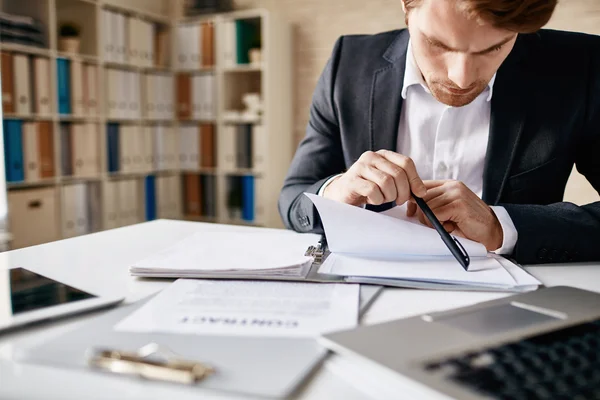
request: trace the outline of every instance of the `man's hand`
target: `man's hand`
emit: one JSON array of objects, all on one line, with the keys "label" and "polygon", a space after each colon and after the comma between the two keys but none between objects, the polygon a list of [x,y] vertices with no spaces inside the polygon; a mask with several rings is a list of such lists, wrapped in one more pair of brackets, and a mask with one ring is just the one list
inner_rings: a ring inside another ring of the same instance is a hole
[{"label": "man's hand", "polygon": [[[503,232],[501,224],[492,209],[460,181],[439,180],[441,181],[425,181],[424,183],[427,188],[427,193],[423,198],[447,231],[457,236],[464,237],[483,244],[488,251],[494,251],[501,247],[503,242]],[[408,203],[407,215],[412,217],[416,214],[421,222],[431,227],[433,227],[414,201]]]},{"label": "man's hand", "polygon": [[416,171],[415,164],[410,158],[388,150],[381,150],[376,152],[369,151],[362,154],[358,161],[354,163],[348,171],[331,182],[325,189],[323,196],[330,199],[357,206],[368,204],[378,205],[394,201],[400,206],[410,199],[412,192],[421,197],[426,195],[427,191],[425,186]]}]

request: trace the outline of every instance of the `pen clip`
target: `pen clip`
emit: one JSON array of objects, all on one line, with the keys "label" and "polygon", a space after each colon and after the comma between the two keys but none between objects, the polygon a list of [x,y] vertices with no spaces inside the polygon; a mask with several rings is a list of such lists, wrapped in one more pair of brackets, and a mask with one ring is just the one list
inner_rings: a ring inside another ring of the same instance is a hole
[{"label": "pen clip", "polygon": [[452,236],[453,240],[455,241],[461,252],[464,260],[466,264],[465,270],[469,268],[468,267],[470,263],[470,258],[468,254],[461,243],[456,237]]}]

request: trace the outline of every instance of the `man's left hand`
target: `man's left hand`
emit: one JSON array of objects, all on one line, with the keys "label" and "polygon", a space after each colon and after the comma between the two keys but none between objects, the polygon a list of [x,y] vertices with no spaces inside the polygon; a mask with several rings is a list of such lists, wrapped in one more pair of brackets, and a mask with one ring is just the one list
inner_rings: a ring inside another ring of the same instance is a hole
[{"label": "man's left hand", "polygon": [[[501,224],[492,209],[465,185],[460,181],[439,180],[437,181],[423,181],[427,189],[427,194],[423,199],[428,205],[447,231],[454,235],[466,238],[483,244],[488,251],[494,251],[500,248],[503,242],[503,232]],[[408,203],[407,215],[412,218],[416,213],[420,221],[428,226],[433,227],[412,198]]]}]

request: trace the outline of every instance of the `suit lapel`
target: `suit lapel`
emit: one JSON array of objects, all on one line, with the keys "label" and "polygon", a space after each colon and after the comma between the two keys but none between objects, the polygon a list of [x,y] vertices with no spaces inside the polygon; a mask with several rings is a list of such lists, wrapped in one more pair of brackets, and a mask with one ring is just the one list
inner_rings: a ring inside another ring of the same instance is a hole
[{"label": "suit lapel", "polygon": [[396,151],[398,130],[402,99],[401,95],[409,36],[408,31],[404,29],[385,52],[384,57],[390,64],[374,72],[372,84],[369,116],[370,150],[375,151],[384,149]]},{"label": "suit lapel", "polygon": [[525,39],[520,37],[510,55],[498,71],[494,87],[494,92],[491,105],[490,133],[485,162],[483,177],[483,200],[487,203],[493,205],[499,202],[518,148],[525,121],[528,89],[523,67],[517,68],[525,53]]}]

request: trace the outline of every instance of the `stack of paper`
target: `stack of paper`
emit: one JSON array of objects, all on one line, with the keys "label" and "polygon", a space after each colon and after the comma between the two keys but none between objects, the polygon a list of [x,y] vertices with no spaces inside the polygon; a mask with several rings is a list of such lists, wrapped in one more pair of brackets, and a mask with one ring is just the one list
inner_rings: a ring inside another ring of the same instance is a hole
[{"label": "stack of paper", "polygon": [[383,213],[377,213],[310,194],[306,194],[313,202],[317,208],[322,221],[331,253],[319,270],[319,273],[345,276],[345,281],[426,288],[477,288],[495,290],[525,291],[535,289],[541,283],[509,260],[487,252],[483,245],[464,238],[457,238],[461,243],[471,258],[469,271],[465,271],[452,255],[435,230],[423,225],[416,219],[406,217],[406,207],[396,207]]},{"label": "stack of paper", "polygon": [[304,255],[308,247],[317,243],[319,237],[315,235],[303,235],[290,232],[283,232],[267,230],[257,230],[250,232],[223,232],[217,231],[198,233],[183,240],[175,245],[134,264],[130,269],[131,275],[149,277],[228,278],[277,277],[305,277],[314,259]]}]

